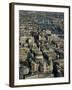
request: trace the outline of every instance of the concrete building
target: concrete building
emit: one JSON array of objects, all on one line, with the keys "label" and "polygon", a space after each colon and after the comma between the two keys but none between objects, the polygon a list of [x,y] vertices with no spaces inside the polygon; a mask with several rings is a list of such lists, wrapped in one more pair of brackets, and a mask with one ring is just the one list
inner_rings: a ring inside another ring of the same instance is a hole
[{"label": "concrete building", "polygon": [[41,62],[39,63],[43,63],[43,57],[42,52],[38,50],[36,53],[36,57],[35,61],[38,63]]},{"label": "concrete building", "polygon": [[25,74],[26,76],[29,72],[29,68],[27,66],[23,66],[21,65],[19,69],[19,75],[20,73],[19,78],[22,79],[24,78],[25,80]]},{"label": "concrete building", "polygon": [[26,60],[27,56],[27,54],[29,50],[28,48],[20,48],[19,51],[19,60],[23,62]]},{"label": "concrete building", "polygon": [[50,67],[47,62],[44,61],[43,66],[43,72],[45,73],[49,73],[50,69]]},{"label": "concrete building", "polygon": [[34,43],[34,38],[31,36],[24,36],[20,37],[20,40],[21,46],[24,46],[27,45],[25,46],[30,45]]},{"label": "concrete building", "polygon": [[38,64],[36,62],[32,61],[31,64],[31,71],[32,73],[37,72],[38,72]]}]

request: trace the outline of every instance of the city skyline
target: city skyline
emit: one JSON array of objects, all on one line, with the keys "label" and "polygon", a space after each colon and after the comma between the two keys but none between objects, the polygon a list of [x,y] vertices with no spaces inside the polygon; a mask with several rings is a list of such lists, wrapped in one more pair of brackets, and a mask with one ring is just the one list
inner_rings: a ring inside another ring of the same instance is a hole
[{"label": "city skyline", "polygon": [[19,71],[19,79],[24,79],[43,78],[62,77],[64,76],[64,13],[58,12],[44,12],[32,11],[28,11],[20,10],[19,13],[19,66],[20,64]]}]

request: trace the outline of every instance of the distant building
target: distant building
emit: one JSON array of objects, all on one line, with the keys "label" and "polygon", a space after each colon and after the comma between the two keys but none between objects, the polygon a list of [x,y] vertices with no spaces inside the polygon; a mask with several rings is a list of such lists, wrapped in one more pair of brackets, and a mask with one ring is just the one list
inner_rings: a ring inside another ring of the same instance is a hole
[{"label": "distant building", "polygon": [[43,66],[43,72],[45,73],[49,73],[50,69],[50,68],[47,62],[44,61]]},{"label": "distant building", "polygon": [[43,56],[41,51],[37,51],[39,52],[36,52],[36,58],[35,60],[38,64],[39,62],[43,63]]},{"label": "distant building", "polygon": [[34,43],[34,38],[31,36],[22,36],[21,38],[20,36],[20,41],[21,45],[24,45],[29,44],[29,45]]},{"label": "distant building", "polygon": [[23,62],[26,60],[27,56],[27,54],[29,50],[28,48],[20,48],[19,51],[19,60]]},{"label": "distant building", "polygon": [[36,62],[32,61],[31,64],[31,71],[32,73],[37,72],[38,72],[38,64]]},{"label": "distant building", "polygon": [[20,69],[19,72],[20,75],[19,76],[20,79],[24,79],[23,78],[25,79],[25,74],[26,76],[29,72],[29,68],[27,66],[23,66],[21,65],[19,69]]}]

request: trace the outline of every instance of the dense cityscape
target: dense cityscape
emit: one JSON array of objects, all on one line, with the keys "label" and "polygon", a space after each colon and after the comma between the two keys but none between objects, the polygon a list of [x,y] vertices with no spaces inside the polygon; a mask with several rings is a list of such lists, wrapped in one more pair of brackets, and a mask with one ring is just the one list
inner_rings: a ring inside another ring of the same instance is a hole
[{"label": "dense cityscape", "polygon": [[19,13],[19,79],[26,79],[43,78],[49,78],[60,77],[64,77],[64,13],[54,12],[47,12],[31,11],[26,11],[20,10]]}]

